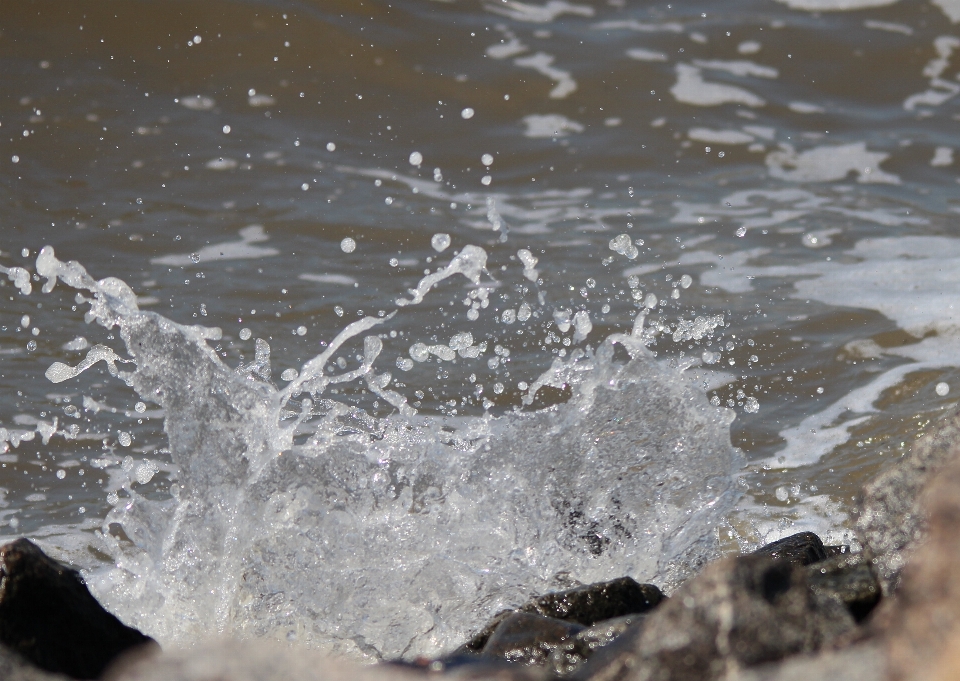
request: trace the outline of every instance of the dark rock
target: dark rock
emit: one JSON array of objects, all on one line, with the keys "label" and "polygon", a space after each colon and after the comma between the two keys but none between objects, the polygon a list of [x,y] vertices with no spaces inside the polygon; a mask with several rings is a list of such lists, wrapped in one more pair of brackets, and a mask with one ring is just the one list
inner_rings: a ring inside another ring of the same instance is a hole
[{"label": "dark rock", "polygon": [[585,626],[590,626],[601,621],[633,614],[646,613],[658,606],[665,598],[659,588],[650,584],[640,584],[628,576],[614,580],[587,585],[564,591],[547,594],[534,599],[522,606],[520,610],[526,612],[534,612],[545,616],[579,623]]},{"label": "dark rock", "polygon": [[762,547],[753,552],[753,555],[767,556],[775,560],[784,561],[800,566],[806,566],[824,560],[829,557],[820,537],[811,532],[803,532],[786,537]]},{"label": "dark rock", "polygon": [[42,669],[80,679],[97,679],[112,661],[125,652],[135,647],[153,643],[152,639],[125,625],[101,607],[88,590],[77,572],[54,561],[28,540],[21,539],[0,548],[0,642]]},{"label": "dark rock", "polygon": [[551,654],[547,664],[548,669],[558,676],[567,675],[576,670],[597,651],[610,645],[628,630],[632,626],[643,620],[646,614],[635,614],[603,621],[581,631],[574,636],[570,644],[558,646]]},{"label": "dark rock", "polygon": [[788,562],[766,556],[748,555],[723,560],[708,566],[699,575],[682,586],[671,599],[647,616],[644,622],[629,627],[614,643],[602,649],[570,678],[594,681],[637,681],[651,679],[662,681],[710,681],[721,677],[731,670],[780,660],[790,655],[811,652],[847,633],[855,626],[852,617],[838,600],[817,594],[808,586],[806,570]]},{"label": "dark rock", "polygon": [[578,623],[585,626],[590,626],[598,622],[628,615],[645,613],[651,611],[666,599],[658,587],[650,584],[640,584],[628,576],[606,582],[602,582],[544,595],[530,600],[516,610],[507,610],[497,613],[483,629],[450,655],[453,656],[481,652],[493,632],[501,622],[515,612],[526,612]]},{"label": "dark rock", "polygon": [[581,625],[532,613],[516,612],[504,618],[492,633],[483,649],[482,656],[487,657],[494,657],[518,664],[543,666],[552,652],[562,647],[573,649],[573,638],[585,628]]},{"label": "dark rock", "polygon": [[807,567],[808,579],[812,589],[819,594],[836,598],[846,606],[856,621],[861,622],[872,612],[881,599],[882,589],[872,565],[862,554],[841,554]]},{"label": "dark rock", "polygon": [[69,677],[47,672],[38,668],[14,652],[0,645],[0,678],[4,681],[68,681]]},{"label": "dark rock", "polygon": [[934,429],[914,444],[910,453],[894,467],[882,473],[865,487],[859,505],[856,527],[858,537],[866,553],[871,556],[885,596],[891,594],[897,587],[901,570],[926,533],[926,516],[921,498],[921,490],[956,454],[956,446],[960,439],[960,413],[955,413],[936,424]]}]

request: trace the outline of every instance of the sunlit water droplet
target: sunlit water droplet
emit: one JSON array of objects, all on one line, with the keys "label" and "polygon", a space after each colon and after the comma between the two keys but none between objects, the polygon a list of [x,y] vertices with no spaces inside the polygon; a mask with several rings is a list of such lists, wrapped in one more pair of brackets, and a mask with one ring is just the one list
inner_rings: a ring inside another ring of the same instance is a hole
[{"label": "sunlit water droplet", "polygon": [[441,233],[437,233],[432,236],[431,241],[431,247],[438,252],[442,252],[451,245],[451,238],[449,234]]},{"label": "sunlit water droplet", "polygon": [[345,237],[340,243],[341,250],[345,253],[352,253],[356,248],[356,244],[355,240],[349,237]]},{"label": "sunlit water droplet", "polygon": [[939,396],[945,396],[949,393],[950,387],[948,383],[944,382],[939,382],[935,388],[936,394]]}]

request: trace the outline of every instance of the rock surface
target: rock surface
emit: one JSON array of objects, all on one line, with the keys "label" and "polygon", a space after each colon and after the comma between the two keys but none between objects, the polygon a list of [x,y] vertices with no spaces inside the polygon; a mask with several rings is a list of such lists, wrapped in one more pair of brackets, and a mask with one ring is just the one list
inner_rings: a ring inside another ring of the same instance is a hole
[{"label": "rock surface", "polygon": [[802,532],[781,539],[766,545],[754,551],[752,555],[767,556],[775,560],[784,561],[801,566],[805,566],[827,559],[828,554],[820,537],[811,532]]},{"label": "rock surface", "polygon": [[871,557],[885,596],[891,594],[897,587],[901,570],[924,535],[926,528],[922,497],[923,486],[955,456],[955,449],[960,440],[960,413],[956,413],[939,422],[933,430],[915,443],[908,455],[894,467],[881,474],[865,487],[858,509],[857,534],[866,551]]},{"label": "rock surface", "polygon": [[855,627],[852,617],[837,599],[818,596],[809,586],[805,570],[786,561],[776,561],[766,556],[748,555],[717,561],[680,588],[672,598],[648,616],[644,622],[598,653],[573,675],[574,679],[596,681],[711,681],[741,668],[779,660],[789,655],[812,652]]},{"label": "rock surface", "polygon": [[123,624],[96,601],[77,572],[54,561],[28,540],[21,539],[0,548],[0,643],[42,669],[79,679],[96,679],[120,655],[138,646],[155,643],[140,632]]}]

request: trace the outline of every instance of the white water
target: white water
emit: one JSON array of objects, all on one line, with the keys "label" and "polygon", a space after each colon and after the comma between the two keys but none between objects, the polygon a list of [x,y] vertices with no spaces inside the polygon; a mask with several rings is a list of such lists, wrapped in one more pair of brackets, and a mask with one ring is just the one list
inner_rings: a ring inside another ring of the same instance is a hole
[{"label": "white water", "polygon": [[[128,458],[110,469],[110,511],[95,542],[116,564],[90,573],[87,580],[98,597],[121,618],[165,643],[185,643],[216,633],[296,640],[328,651],[369,658],[430,655],[454,648],[496,611],[547,590],[626,575],[671,589],[717,551],[717,527],[736,501],[735,480],[744,459],[730,443],[731,410],[708,404],[702,385],[647,349],[657,329],[644,330],[645,311],[638,316],[632,333],[612,335],[596,349],[575,349],[530,385],[528,403],[543,385],[571,391],[568,402],[538,411],[516,411],[500,417],[423,418],[389,387],[391,376],[375,367],[384,340],[371,332],[394,314],[363,318],[349,325],[282,390],[271,382],[269,345],[258,339],[255,360],[234,370],[224,364],[207,342],[220,339],[220,330],[178,324],[155,313],[140,311],[131,288],[118,279],[93,280],[79,264],[60,262],[47,246],[36,261],[49,293],[58,279],[90,297],[86,320],[119,330],[129,361],[105,346],[95,346],[76,368],[55,362],[46,374],[54,382],[68,381],[100,359],[141,397],[140,414],[152,403],[162,410],[171,461]],[[395,304],[412,305],[457,274],[477,283],[484,274],[484,249],[468,245]],[[370,391],[396,407],[394,415],[380,419],[328,398],[329,385],[362,381]],[[168,499],[147,499],[137,491],[162,468],[176,482]],[[364,348],[354,369],[331,364],[335,351],[358,343]],[[476,355],[466,333],[450,341],[464,360]],[[589,315],[572,320],[582,338]],[[718,319],[695,331],[712,335]]]}]

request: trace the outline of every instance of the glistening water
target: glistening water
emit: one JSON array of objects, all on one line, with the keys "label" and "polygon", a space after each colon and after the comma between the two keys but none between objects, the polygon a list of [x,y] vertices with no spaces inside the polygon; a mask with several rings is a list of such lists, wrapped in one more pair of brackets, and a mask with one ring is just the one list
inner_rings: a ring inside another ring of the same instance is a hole
[{"label": "glistening water", "polygon": [[930,423],[955,405],[960,363],[960,238],[956,235],[960,4],[955,0],[749,0],[661,3],[506,0],[8,3],[0,9],[0,294],[0,521],[4,537],[26,536],[81,569],[105,605],[166,645],[216,633],[277,638],[365,659],[436,654],[454,647],[495,612],[543,591],[627,574],[671,589],[714,556],[809,528],[835,543],[852,542],[850,511],[861,483],[900,458]]}]

